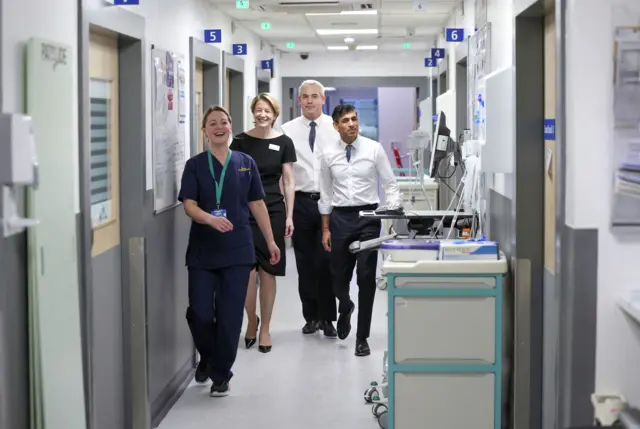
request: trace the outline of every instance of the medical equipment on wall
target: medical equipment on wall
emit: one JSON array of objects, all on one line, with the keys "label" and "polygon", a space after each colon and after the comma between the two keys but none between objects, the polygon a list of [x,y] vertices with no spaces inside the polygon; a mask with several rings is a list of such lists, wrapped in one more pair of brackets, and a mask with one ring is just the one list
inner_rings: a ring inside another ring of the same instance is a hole
[{"label": "medical equipment on wall", "polygon": [[22,115],[0,113],[0,183],[2,187],[3,211],[1,215],[4,238],[23,232],[26,228],[36,226],[39,221],[21,217],[18,209],[17,196],[17,191],[22,187],[38,188],[38,164],[31,117]]}]

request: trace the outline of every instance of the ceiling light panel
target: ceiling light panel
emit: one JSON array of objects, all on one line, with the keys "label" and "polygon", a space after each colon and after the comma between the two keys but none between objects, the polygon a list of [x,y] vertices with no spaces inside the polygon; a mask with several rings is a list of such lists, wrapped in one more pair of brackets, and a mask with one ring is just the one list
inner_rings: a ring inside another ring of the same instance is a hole
[{"label": "ceiling light panel", "polygon": [[345,51],[349,49],[349,47],[347,46],[329,46],[328,45],[327,50],[334,51]]},{"label": "ceiling light panel", "polygon": [[321,36],[342,35],[346,36],[365,35],[373,35],[378,34],[378,28],[355,28],[353,29],[316,29],[317,34]]},{"label": "ceiling light panel", "polygon": [[358,45],[357,47],[356,45],[356,50],[377,50],[379,46],[375,45]]},{"label": "ceiling light panel", "polygon": [[377,15],[377,10],[363,10],[361,11],[343,11],[336,13],[330,13],[332,12],[324,13],[307,13],[304,15],[309,16],[341,16],[348,15],[346,16],[353,15]]}]

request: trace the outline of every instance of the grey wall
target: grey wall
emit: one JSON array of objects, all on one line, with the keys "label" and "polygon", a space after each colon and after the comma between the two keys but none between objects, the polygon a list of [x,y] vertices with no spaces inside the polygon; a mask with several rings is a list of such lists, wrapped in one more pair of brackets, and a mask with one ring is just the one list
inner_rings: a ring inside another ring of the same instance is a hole
[{"label": "grey wall", "polygon": [[[29,381],[28,317],[26,233],[7,239],[0,237],[0,395],[0,428],[25,429],[29,428]],[[3,60],[2,43],[2,32],[0,32],[0,112],[2,112],[3,99],[2,88],[2,64]],[[0,22],[2,22],[3,1],[0,0]],[[2,198],[0,198],[0,215],[3,208]]]},{"label": "grey wall", "polygon": [[319,81],[326,87],[343,88],[358,88],[407,87],[418,88],[418,100],[426,99],[429,95],[428,85],[429,79],[420,77],[313,77],[287,77],[282,79],[282,109],[283,123],[288,121],[296,117],[300,114],[295,97],[299,86],[304,80],[311,79]]},{"label": "grey wall", "polygon": [[[27,429],[29,425],[29,368],[27,287],[28,283],[27,274],[26,233],[7,239],[0,238],[0,306],[0,428]],[[0,201],[0,210],[2,210],[2,201]]]},{"label": "grey wall", "polygon": [[[124,429],[157,425],[177,399],[192,376],[194,350],[185,318],[187,302],[187,281],[184,259],[189,224],[180,205],[154,216],[152,191],[146,191],[145,79],[149,78],[150,71],[144,68],[148,45],[144,39],[144,18],[120,8],[106,8],[86,13],[85,22],[81,23],[81,95],[81,141],[88,141],[88,115],[83,113],[87,110],[88,88],[87,49],[90,23],[119,34],[120,199],[120,245],[87,261],[89,277],[85,278],[87,317],[85,323],[89,326],[90,388],[92,419],[96,429]],[[90,199],[81,197],[82,211],[80,225],[83,238],[90,242]],[[89,157],[81,144],[81,195],[88,192]],[[212,96],[220,94],[210,90]]]}]

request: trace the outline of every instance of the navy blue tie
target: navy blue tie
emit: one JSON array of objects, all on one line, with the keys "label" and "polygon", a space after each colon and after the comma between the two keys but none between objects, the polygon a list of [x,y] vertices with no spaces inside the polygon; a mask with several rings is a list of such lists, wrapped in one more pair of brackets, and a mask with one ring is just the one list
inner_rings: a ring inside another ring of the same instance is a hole
[{"label": "navy blue tie", "polygon": [[309,144],[312,151],[313,152],[314,151],[314,147],[316,136],[316,127],[317,125],[315,121],[311,121],[310,123]]},{"label": "navy blue tie", "polygon": [[348,162],[350,162],[351,156],[352,147],[349,143],[349,145],[347,145],[345,151],[346,149],[346,158]]}]

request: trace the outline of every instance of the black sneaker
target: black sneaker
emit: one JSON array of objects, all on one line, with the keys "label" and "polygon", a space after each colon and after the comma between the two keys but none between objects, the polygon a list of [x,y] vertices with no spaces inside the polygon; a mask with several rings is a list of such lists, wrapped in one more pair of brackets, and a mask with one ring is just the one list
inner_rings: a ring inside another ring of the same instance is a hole
[{"label": "black sneaker", "polygon": [[319,328],[323,331],[325,337],[333,339],[337,338],[337,332],[331,321],[323,321],[325,322],[320,322]]},{"label": "black sneaker", "polygon": [[207,365],[205,360],[201,359],[197,366],[195,373],[195,381],[198,383],[205,383],[209,379],[208,370],[208,365]]},{"label": "black sneaker", "polygon": [[228,396],[229,392],[229,383],[226,381],[222,382],[213,382],[213,383],[210,390],[210,396],[213,397],[223,397]]}]

